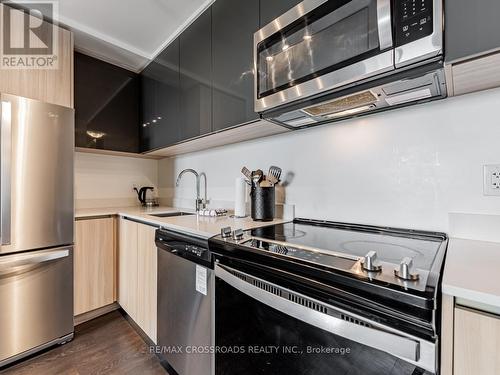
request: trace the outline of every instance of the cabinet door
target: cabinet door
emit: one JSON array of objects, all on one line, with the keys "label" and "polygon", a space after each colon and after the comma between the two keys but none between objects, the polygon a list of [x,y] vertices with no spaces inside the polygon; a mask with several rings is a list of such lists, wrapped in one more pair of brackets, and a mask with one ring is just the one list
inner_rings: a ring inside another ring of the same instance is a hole
[{"label": "cabinet door", "polygon": [[139,152],[139,108],[140,82],[138,74],[79,53],[75,53],[75,141],[77,147],[92,148],[135,153]]},{"label": "cabinet door", "polygon": [[[0,92],[8,93],[25,97],[45,102],[69,107],[73,107],[73,36],[72,32],[56,26],[54,31],[58,33],[58,54],[57,52],[58,65],[57,69],[0,69]],[[21,24],[17,23],[18,29],[13,30],[13,37],[25,35]],[[42,27],[43,31],[49,27],[53,27],[50,23],[44,22]],[[0,4],[2,10],[8,6]]]},{"label": "cabinet door", "polygon": [[120,219],[119,228],[118,277],[118,301],[120,305],[134,321],[137,321],[137,296],[138,248],[138,223],[125,219]]},{"label": "cabinet door", "polygon": [[158,55],[156,59],[147,66],[141,74],[141,88],[142,100],[141,114],[142,118],[141,137],[141,152],[145,152],[172,145],[180,140],[180,126],[179,122],[180,118],[179,67],[179,40],[177,39]]},{"label": "cabinet door", "polygon": [[76,221],[76,236],[74,252],[74,314],[79,315],[110,304],[115,301],[115,249],[114,218],[101,218],[99,219],[80,220]]},{"label": "cabinet door", "polygon": [[212,50],[213,72],[213,130],[219,130],[256,119],[258,115],[254,112],[254,86],[253,63],[253,35],[259,28],[259,0],[217,0],[212,7]]},{"label": "cabinet door", "polygon": [[266,25],[278,17],[301,2],[303,0],[260,0],[260,28]]},{"label": "cabinet door", "polygon": [[453,1],[445,1],[445,23],[446,27],[445,38],[445,51],[446,61],[452,61],[466,58],[470,56],[483,53],[500,48],[500,24],[497,17],[500,13],[500,1],[496,0],[455,0]]},{"label": "cabinet door", "polygon": [[211,27],[211,8],[209,8],[192,23],[180,36],[180,76],[181,102],[181,139],[184,140],[206,134],[212,131],[212,100]]},{"label": "cabinet door", "polygon": [[149,225],[139,224],[138,229],[138,281],[137,320],[136,322],[155,344],[157,341],[157,251],[155,243],[155,234],[156,228]]},{"label": "cabinet door", "polygon": [[498,354],[500,351],[500,317],[463,308],[455,308],[455,315],[454,352],[454,375],[498,375],[500,372],[500,357]]}]

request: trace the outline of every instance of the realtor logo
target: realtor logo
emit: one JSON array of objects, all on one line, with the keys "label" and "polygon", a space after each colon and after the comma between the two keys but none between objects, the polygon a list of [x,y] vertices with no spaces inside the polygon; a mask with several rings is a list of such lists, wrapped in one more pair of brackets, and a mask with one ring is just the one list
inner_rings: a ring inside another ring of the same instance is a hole
[{"label": "realtor logo", "polygon": [[58,69],[58,33],[56,28],[58,3],[54,1],[43,1],[33,0],[29,1],[19,0],[3,1],[1,8],[0,68],[5,69]]}]

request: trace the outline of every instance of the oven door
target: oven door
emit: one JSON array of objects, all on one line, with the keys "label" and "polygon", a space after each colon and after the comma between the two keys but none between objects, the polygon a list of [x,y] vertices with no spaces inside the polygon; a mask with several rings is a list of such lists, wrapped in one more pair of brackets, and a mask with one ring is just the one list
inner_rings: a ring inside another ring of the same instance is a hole
[{"label": "oven door", "polygon": [[295,7],[254,34],[254,55],[257,74],[255,74],[255,111],[261,112],[292,101],[328,90],[394,69],[394,60],[390,0],[306,0]]},{"label": "oven door", "polygon": [[217,375],[233,375],[236,368],[239,375],[268,374],[282,374],[297,375],[308,374],[419,375],[436,373],[436,344],[426,341],[366,319],[249,274],[218,263],[215,268],[216,280],[216,302],[215,341],[217,350],[215,364]]}]

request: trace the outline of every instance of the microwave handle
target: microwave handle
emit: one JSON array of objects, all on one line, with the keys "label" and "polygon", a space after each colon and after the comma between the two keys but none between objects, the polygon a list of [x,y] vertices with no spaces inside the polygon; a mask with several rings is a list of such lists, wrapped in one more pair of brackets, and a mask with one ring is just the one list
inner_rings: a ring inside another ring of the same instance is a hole
[{"label": "microwave handle", "polygon": [[[419,361],[420,346],[418,341],[390,332],[353,323],[299,304],[260,288],[251,283],[244,280],[234,274],[235,273],[243,277],[248,276],[261,282],[266,284],[270,284],[268,290],[276,290],[285,289],[281,287],[232,269],[226,266],[222,266],[217,264],[215,268],[215,275],[231,286],[250,297],[294,318],[334,334],[345,338],[374,348],[413,362]],[[309,298],[301,295],[302,298],[308,299]]]},{"label": "microwave handle", "polygon": [[393,47],[392,28],[391,5],[391,0],[377,0],[377,20],[379,40],[380,50],[384,50]]}]

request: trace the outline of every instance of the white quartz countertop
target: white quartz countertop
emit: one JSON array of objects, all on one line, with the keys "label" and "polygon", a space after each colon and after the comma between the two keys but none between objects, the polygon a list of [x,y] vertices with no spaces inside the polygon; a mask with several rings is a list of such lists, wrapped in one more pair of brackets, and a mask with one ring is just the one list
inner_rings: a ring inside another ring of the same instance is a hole
[{"label": "white quartz countertop", "polygon": [[442,293],[476,303],[484,304],[500,308],[500,243],[496,242],[488,242],[473,240],[451,238],[448,245],[442,288]]},{"label": "white quartz countertop", "polygon": [[253,221],[250,217],[242,218],[233,218],[228,215],[220,217],[209,217],[196,215],[192,215],[169,217],[157,217],[150,215],[156,213],[177,212],[181,211],[186,212],[192,211],[169,207],[158,207],[145,209],[141,207],[112,207],[110,208],[95,208],[77,209],[74,216],[78,219],[110,215],[114,215],[125,216],[140,221],[176,231],[204,238],[209,238],[220,233],[221,229],[229,226],[233,229],[242,229],[246,230],[269,225],[286,222],[291,220],[276,219],[272,221],[266,222]]}]

